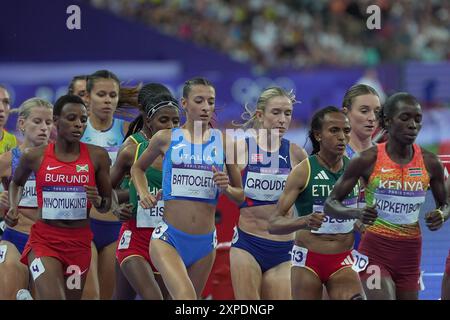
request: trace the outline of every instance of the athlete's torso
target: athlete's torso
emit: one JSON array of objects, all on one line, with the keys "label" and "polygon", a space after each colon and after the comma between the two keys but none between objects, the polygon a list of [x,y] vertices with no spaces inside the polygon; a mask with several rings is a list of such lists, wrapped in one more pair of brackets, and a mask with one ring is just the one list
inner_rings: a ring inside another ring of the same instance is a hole
[{"label": "athlete's torso", "polygon": [[204,144],[194,144],[187,140],[182,128],[174,128],[171,132],[171,142],[163,160],[163,198],[165,207],[164,214],[164,219],[178,229],[190,234],[212,232],[214,228],[214,214],[219,194],[218,189],[213,180],[213,166],[219,171],[223,171],[224,165],[224,156],[222,136],[221,131],[214,129],[209,129],[209,138]]},{"label": "athlete's torso", "polygon": [[210,139],[206,143],[200,144],[194,144],[188,141],[183,134],[183,130],[179,128],[172,129],[172,137],[171,144],[164,157],[163,164],[163,197],[165,201],[176,200],[185,200],[205,202],[212,204],[216,204],[219,195],[218,190],[213,180],[213,165],[219,171],[223,171],[224,161],[223,145],[221,132],[215,129],[210,129]]},{"label": "athlete's torso", "polygon": [[81,142],[87,143],[99,146],[105,148],[108,152],[112,164],[116,161],[117,153],[123,141],[124,137],[123,130],[124,120],[115,118],[113,118],[112,126],[108,129],[103,131],[94,129],[89,119],[88,121],[86,129],[81,139]]},{"label": "athlete's torso", "polygon": [[[17,231],[24,233],[30,233],[31,227],[38,218],[38,208],[37,201],[36,184],[35,175],[33,171],[30,175],[23,188],[22,197],[18,209],[19,213],[19,217],[17,225],[11,228]],[[6,182],[6,186],[9,186],[9,184],[12,180],[12,178],[19,163],[22,153],[19,147],[14,147],[16,148],[11,149],[11,175]]]},{"label": "athlete's torso", "polygon": [[240,208],[275,204],[284,189],[287,178],[291,170],[290,147],[290,142],[283,138],[278,152],[270,152],[262,150],[257,144],[254,138],[246,138],[247,150],[247,165],[241,172],[245,196],[245,199]]},{"label": "athlete's torso", "polygon": [[418,145],[414,144],[414,155],[412,159],[408,164],[402,165],[393,162],[388,155],[386,149],[386,143],[377,145],[377,159],[372,173],[370,177],[365,191],[366,203],[371,206],[375,205],[378,213],[378,217],[373,226],[368,227],[367,231],[376,233],[386,237],[404,239],[411,239],[420,237],[420,228],[418,218],[421,206],[424,202],[430,179],[425,166],[421,149]]},{"label": "athlete's torso", "polygon": [[[296,199],[295,204],[299,216],[305,216],[315,212],[320,212],[325,213],[325,216],[320,229],[316,231],[301,230],[297,232],[296,239],[296,243],[306,247],[316,252],[327,253],[337,253],[350,248],[353,244],[353,231],[355,219],[339,219],[328,216],[323,210],[325,202],[337,181],[340,178],[348,164],[349,160],[345,155],[343,158],[343,167],[337,172],[333,172],[320,164],[316,155],[312,155],[306,160],[309,167],[309,174],[305,188]],[[356,207],[359,190],[359,185],[356,185],[348,195],[344,199],[343,204],[352,207]]]},{"label": "athlete's torso", "polygon": [[95,168],[89,154],[88,148],[86,144],[80,142],[80,152],[79,156],[76,160],[69,162],[64,162],[57,159],[54,150],[55,146],[53,143],[48,145],[45,150],[42,162],[36,175],[36,183],[37,199],[38,205],[42,219],[50,221],[61,221],[65,222],[85,220],[88,218],[91,205],[86,196],[85,185],[92,186],[96,186],[95,175]]},{"label": "athlete's torso", "polygon": [[[20,207],[27,208],[32,208],[36,209],[38,206],[37,202],[36,185],[36,181],[35,174],[31,173],[25,184],[23,188],[22,197],[19,204],[19,209]],[[11,180],[14,175],[16,169],[19,163],[22,153],[19,148],[20,147],[16,147],[11,150],[12,159],[11,157]]]},{"label": "athlete's torso", "polygon": [[241,171],[245,197],[244,201],[240,206],[239,228],[248,233],[271,240],[280,241],[287,241],[293,239],[293,235],[273,235],[268,232],[269,223],[269,219],[275,209],[276,204],[285,187],[286,181],[291,169],[290,143],[287,139],[282,139],[279,149],[274,152],[269,152],[264,150],[259,147],[254,137],[248,137],[246,140],[247,153],[246,165]]},{"label": "athlete's torso", "polygon": [[[111,160],[111,165],[114,164],[119,150],[124,138],[123,129],[124,124],[124,120],[116,118],[113,118],[112,124],[110,128],[104,131],[98,130],[92,127],[90,120],[88,120],[86,129],[82,137],[81,142],[87,143],[95,145],[102,147],[106,149]],[[118,221],[117,217],[110,212],[106,213],[107,214],[97,212],[93,207],[90,216],[94,219],[108,221]]]}]

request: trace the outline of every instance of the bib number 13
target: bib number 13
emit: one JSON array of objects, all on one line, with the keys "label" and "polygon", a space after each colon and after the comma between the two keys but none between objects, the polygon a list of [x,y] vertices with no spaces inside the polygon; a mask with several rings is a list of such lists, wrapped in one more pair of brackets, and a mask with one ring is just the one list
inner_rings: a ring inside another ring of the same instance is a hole
[{"label": "bib number 13", "polygon": [[305,266],[308,249],[304,248],[298,246],[294,246],[291,251],[291,261],[293,266]]}]

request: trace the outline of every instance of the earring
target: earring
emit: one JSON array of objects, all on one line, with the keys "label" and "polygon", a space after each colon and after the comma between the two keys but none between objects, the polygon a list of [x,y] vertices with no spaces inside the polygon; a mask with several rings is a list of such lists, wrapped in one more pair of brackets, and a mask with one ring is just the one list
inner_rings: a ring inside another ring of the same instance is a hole
[{"label": "earring", "polygon": [[22,128],[19,130],[23,133],[26,131],[24,130],[26,129]]}]

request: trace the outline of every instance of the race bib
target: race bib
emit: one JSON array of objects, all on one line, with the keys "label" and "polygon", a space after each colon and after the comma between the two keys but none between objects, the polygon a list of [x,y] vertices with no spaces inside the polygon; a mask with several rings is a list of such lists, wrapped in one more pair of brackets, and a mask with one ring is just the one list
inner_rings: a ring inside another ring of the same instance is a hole
[{"label": "race bib", "polygon": [[124,249],[128,249],[130,244],[132,233],[132,231],[130,230],[125,230],[122,235],[120,240],[118,248],[119,250]]},{"label": "race bib", "polygon": [[165,233],[168,228],[168,226],[163,220],[154,230],[152,233],[152,239],[157,239],[161,238],[161,236]]},{"label": "race bib", "polygon": [[36,280],[41,274],[45,272],[45,268],[40,258],[35,258],[32,262],[29,267],[31,273],[33,277],[33,280]]},{"label": "race bib", "polygon": [[42,188],[43,199],[42,214],[42,219],[57,220],[81,220],[87,218],[87,200],[85,188],[81,186],[48,186]]},{"label": "race bib", "polygon": [[218,243],[217,233],[215,229],[213,235],[213,239],[212,243],[214,250],[217,247]]},{"label": "race bib", "polygon": [[420,290],[420,291],[424,291],[426,288],[425,289],[425,284],[423,278],[424,273],[426,272],[421,270],[420,272],[419,281],[418,279]]},{"label": "race bib", "polygon": [[369,258],[361,253],[354,249],[351,253],[353,258],[353,262],[352,267],[353,270],[358,273],[364,271],[367,267],[369,263]]},{"label": "race bib", "polygon": [[0,245],[0,263],[3,263],[5,261],[7,252],[7,245]]},{"label": "race bib", "polygon": [[233,243],[231,244],[235,244],[238,241],[239,237],[238,229],[236,225],[233,229],[234,230],[233,237],[231,242]]},{"label": "race bib", "polygon": [[249,198],[260,201],[277,201],[282,193],[285,187],[286,181],[289,173],[289,169],[285,168],[276,169],[276,171],[282,172],[282,174],[273,174],[268,172],[269,168],[260,168],[261,172],[248,171],[247,176],[245,182],[244,189],[245,195]]},{"label": "race bib", "polygon": [[[311,230],[311,233],[324,234],[333,234],[348,233],[353,230],[356,219],[348,218],[350,219],[339,219],[325,215],[321,226],[318,231]],[[352,199],[354,200],[350,202],[344,200],[344,206],[356,208],[357,206],[356,199]],[[323,212],[323,205],[313,205],[313,212]]]},{"label": "race bib", "polygon": [[213,181],[213,172],[211,171],[200,169],[195,169],[196,166],[203,166],[201,165],[190,165],[195,168],[172,168],[171,186],[172,190],[172,196],[206,199],[215,199],[217,192],[217,187]]},{"label": "race bib", "polygon": [[24,207],[29,207],[36,208],[38,207],[37,200],[36,185],[36,181],[34,180],[27,180],[23,188],[22,196],[20,201],[19,206]]},{"label": "race bib", "polygon": [[396,224],[408,224],[417,223],[420,209],[425,200],[425,191],[404,191],[400,190],[378,189],[375,194],[376,208],[378,213],[378,217],[386,221]]},{"label": "race bib", "polygon": [[161,222],[162,222],[164,210],[164,201],[158,201],[156,206],[149,209],[145,209],[138,205],[137,212],[137,228],[154,228]]},{"label": "race bib", "polygon": [[308,249],[295,245],[294,245],[290,253],[291,255],[291,265],[297,267],[304,267],[306,263],[307,253],[308,253]]}]

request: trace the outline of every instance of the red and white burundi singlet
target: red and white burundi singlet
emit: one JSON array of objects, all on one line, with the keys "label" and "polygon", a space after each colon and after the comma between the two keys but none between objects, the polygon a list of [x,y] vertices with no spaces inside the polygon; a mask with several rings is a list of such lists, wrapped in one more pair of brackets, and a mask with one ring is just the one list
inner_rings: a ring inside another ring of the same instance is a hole
[{"label": "red and white burundi singlet", "polygon": [[38,205],[42,210],[42,218],[52,220],[78,220],[87,218],[87,212],[91,205],[87,198],[84,186],[96,186],[94,166],[90,158],[87,145],[80,142],[80,153],[77,160],[70,162],[64,162],[57,159],[54,152],[55,145],[53,143],[48,145],[45,151],[41,165],[36,175],[36,185]]}]

